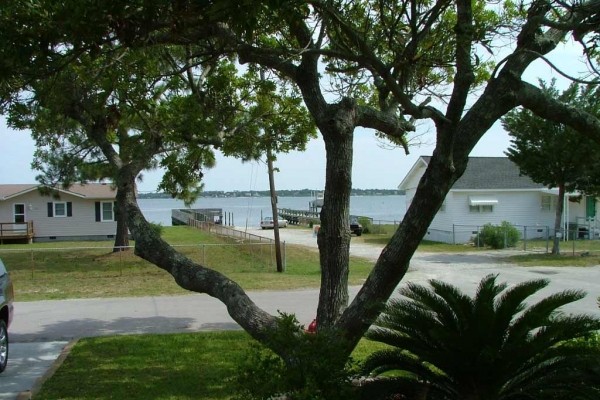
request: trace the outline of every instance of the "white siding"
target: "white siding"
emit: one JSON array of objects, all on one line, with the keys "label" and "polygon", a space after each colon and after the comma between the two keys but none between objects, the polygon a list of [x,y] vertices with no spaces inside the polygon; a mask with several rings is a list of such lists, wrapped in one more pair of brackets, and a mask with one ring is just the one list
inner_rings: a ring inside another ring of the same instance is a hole
[{"label": "white siding", "polygon": [[[434,237],[451,239],[442,241],[461,243],[469,241],[480,228],[487,223],[498,224],[507,221],[516,226],[522,231],[522,226],[527,226],[528,236],[545,234],[545,226],[553,227],[554,211],[541,211],[541,199],[542,193],[538,191],[508,191],[488,192],[482,191],[476,192],[452,191],[447,195],[445,210],[438,213],[430,226],[430,239],[435,241]],[[493,212],[471,212],[469,205],[469,196],[475,196],[493,198],[499,202],[493,206]],[[442,234],[444,231],[449,233]]]},{"label": "white siding", "polygon": [[[116,221],[102,222],[95,222],[95,200],[81,198],[65,194],[61,195],[60,199],[54,199],[48,196],[41,196],[36,190],[20,196],[0,202],[0,222],[9,222],[13,220],[12,212],[14,203],[25,203],[26,221],[33,221],[35,237],[64,237],[107,236],[116,234]],[[72,217],[48,217],[47,202],[72,202]]]}]

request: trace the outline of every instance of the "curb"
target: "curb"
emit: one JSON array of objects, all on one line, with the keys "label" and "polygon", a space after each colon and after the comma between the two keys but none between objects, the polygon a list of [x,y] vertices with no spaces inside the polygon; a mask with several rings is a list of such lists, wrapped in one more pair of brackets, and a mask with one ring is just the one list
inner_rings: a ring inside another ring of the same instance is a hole
[{"label": "curb", "polygon": [[17,395],[16,400],[31,400],[40,390],[43,384],[51,377],[52,377],[68,356],[75,345],[79,339],[75,339],[67,343],[57,358],[46,372],[34,382],[32,389],[25,391],[21,392]]}]

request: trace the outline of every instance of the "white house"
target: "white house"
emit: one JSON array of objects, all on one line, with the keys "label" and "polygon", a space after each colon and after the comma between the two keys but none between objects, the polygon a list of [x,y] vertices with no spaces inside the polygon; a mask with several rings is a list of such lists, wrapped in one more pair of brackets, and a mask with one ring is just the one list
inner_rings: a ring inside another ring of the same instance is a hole
[{"label": "white house", "polygon": [[[425,239],[450,243],[464,243],[469,241],[485,223],[499,224],[503,221],[507,221],[516,226],[525,238],[543,237],[554,234],[554,223],[558,191],[533,182],[529,177],[521,175],[518,166],[505,157],[471,157],[465,172],[449,191],[442,206],[431,223]],[[565,209],[563,217],[563,228],[567,231],[572,230],[574,234],[597,237],[600,232],[596,223],[597,200],[592,197],[571,195],[565,202]],[[432,157],[422,156],[414,164],[398,187],[406,192],[407,208],[416,193],[417,186]]]},{"label": "white house", "polygon": [[54,195],[45,195],[41,193],[39,184],[12,184],[0,185],[0,240],[4,241],[8,239],[25,239],[29,241],[92,240],[104,240],[114,238],[117,226],[114,209],[116,195],[116,191],[110,184],[100,183],[90,183],[85,185],[75,184],[67,188],[57,188]]}]

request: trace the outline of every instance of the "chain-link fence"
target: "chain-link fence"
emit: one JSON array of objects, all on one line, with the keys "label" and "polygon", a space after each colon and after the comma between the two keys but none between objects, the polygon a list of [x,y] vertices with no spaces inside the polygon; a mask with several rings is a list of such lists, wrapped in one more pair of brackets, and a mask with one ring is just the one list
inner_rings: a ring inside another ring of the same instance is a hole
[{"label": "chain-link fence", "polygon": [[[115,275],[120,276],[135,269],[143,269],[149,267],[157,268],[134,254],[133,248],[123,248],[124,251],[113,252],[113,246],[101,247],[68,247],[16,249],[0,248],[0,256],[6,265],[10,265],[11,274],[16,273],[22,276],[26,275],[35,278],[43,277],[46,273],[59,272],[81,276],[87,278]],[[173,245],[177,250],[192,260],[208,267],[220,269],[224,266],[253,271],[274,271],[276,267],[275,250],[274,243],[264,242],[250,242],[247,241],[217,244]],[[285,259],[285,242],[281,245],[283,261]]]},{"label": "chain-link fence", "polygon": [[[511,247],[531,252],[542,252],[547,253],[552,251],[556,239],[560,252],[564,254],[587,255],[600,252],[600,232],[583,227],[572,226],[569,230],[561,230],[557,231],[547,226],[535,226],[511,225],[508,229],[500,230],[504,235],[504,248]],[[479,247],[483,246],[481,233],[485,225],[462,225],[454,224],[452,231],[429,229],[425,239],[436,241],[455,244],[469,244]],[[518,240],[513,246],[511,242],[509,229],[514,229],[518,232]]]}]

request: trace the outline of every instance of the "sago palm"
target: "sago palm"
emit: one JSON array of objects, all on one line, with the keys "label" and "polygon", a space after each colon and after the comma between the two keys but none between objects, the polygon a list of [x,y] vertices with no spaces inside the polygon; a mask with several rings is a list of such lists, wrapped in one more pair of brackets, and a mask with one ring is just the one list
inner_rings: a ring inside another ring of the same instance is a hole
[{"label": "sago palm", "polygon": [[390,349],[373,353],[364,363],[365,372],[375,375],[385,374],[389,377],[375,382],[389,387],[393,383],[395,393],[403,393],[406,397],[396,396],[396,398],[483,400],[508,399],[600,399],[600,384],[599,379],[600,349],[596,346],[585,345],[585,338],[596,334],[600,328],[600,319],[584,315],[567,315],[557,311],[560,307],[585,297],[583,292],[569,290],[554,294],[528,307],[525,300],[549,284],[548,280],[533,280],[510,287],[504,283],[496,283],[497,276],[491,274],[481,281],[474,297],[467,296],[457,288],[437,280],[430,280],[431,288],[410,283],[398,292],[403,296],[390,301],[377,321],[367,334],[367,338],[391,345]]}]

